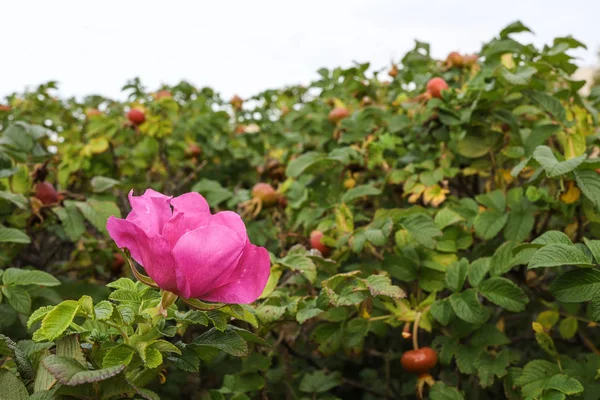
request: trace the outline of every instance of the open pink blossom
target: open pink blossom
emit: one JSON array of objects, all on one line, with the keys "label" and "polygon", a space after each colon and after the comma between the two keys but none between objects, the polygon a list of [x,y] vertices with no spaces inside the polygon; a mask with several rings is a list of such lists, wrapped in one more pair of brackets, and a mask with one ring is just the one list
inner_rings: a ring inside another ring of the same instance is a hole
[{"label": "open pink blossom", "polygon": [[145,268],[146,272],[161,288],[183,297],[217,302],[245,304],[255,301],[261,294],[267,282],[270,271],[270,262],[268,250],[251,244],[243,222],[238,214],[227,211],[211,214],[208,203],[200,194],[192,192],[173,198],[148,188],[142,196],[135,196],[130,191],[129,198],[132,210],[125,219],[110,217],[107,223],[107,230],[118,246],[129,250],[133,259]]}]

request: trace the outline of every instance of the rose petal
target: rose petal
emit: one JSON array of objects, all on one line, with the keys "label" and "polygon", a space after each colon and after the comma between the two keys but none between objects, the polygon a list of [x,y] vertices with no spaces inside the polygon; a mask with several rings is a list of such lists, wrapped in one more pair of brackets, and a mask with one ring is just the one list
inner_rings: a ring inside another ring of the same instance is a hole
[{"label": "rose petal", "polygon": [[143,266],[148,276],[154,280],[158,286],[165,290],[178,293],[176,274],[176,264],[171,252],[171,248],[167,240],[159,235],[150,237],[138,226],[133,222],[111,216],[107,223],[107,229],[118,247],[122,248],[126,247],[130,252],[134,260]]},{"label": "rose petal", "polygon": [[177,263],[177,280],[180,294],[186,298],[198,298],[213,288],[223,285],[235,270],[244,249],[244,244],[235,232],[224,226],[205,226],[186,233],[179,239],[172,252]]},{"label": "rose petal", "polygon": [[176,197],[171,200],[171,206],[173,206],[174,211],[178,211],[184,213],[197,213],[210,212],[210,208],[206,200],[198,193],[194,192],[190,192],[177,197]]},{"label": "rose petal", "polygon": [[268,251],[265,248],[256,246],[248,242],[244,250],[243,254],[235,271],[229,278],[229,282],[211,291],[203,296],[201,300],[238,304],[248,304],[254,302],[262,293],[267,283],[270,273],[270,259]]},{"label": "rose petal", "polygon": [[153,236],[161,234],[163,227],[171,216],[171,209],[169,204],[171,197],[162,194],[151,189],[147,189],[142,196],[133,196],[133,189],[129,194],[129,199],[132,209],[126,219],[132,222],[144,230],[148,235]]},{"label": "rose petal", "polygon": [[236,232],[244,244],[246,243],[247,239],[247,234],[245,225],[241,218],[237,213],[229,211],[224,211],[218,213],[211,216],[209,220],[209,225],[220,225],[225,226]]},{"label": "rose petal", "polygon": [[176,245],[180,238],[186,233],[197,229],[208,224],[211,217],[210,212],[183,213],[176,210],[174,214],[165,225],[163,229],[162,236],[165,237],[170,244],[172,248]]}]

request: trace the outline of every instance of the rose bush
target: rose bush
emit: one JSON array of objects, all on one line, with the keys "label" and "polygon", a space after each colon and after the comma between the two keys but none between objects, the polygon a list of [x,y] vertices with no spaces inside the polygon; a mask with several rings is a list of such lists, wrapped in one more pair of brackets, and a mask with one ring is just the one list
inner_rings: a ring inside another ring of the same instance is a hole
[{"label": "rose bush", "polygon": [[[482,46],[477,55],[451,54],[444,61],[431,58],[429,44],[420,42],[386,71],[359,63],[347,68],[321,69],[313,82],[226,100],[213,90],[181,82],[150,94],[137,78],[125,84],[126,102],[92,95],[84,99],[59,99],[54,82],[5,98],[0,114],[0,334],[0,387],[14,399],[166,399],[237,400],[260,399],[496,399],[598,399],[600,360],[600,156],[600,87],[585,96],[578,92],[584,83],[570,78],[577,67],[570,52],[584,45],[568,35],[539,48],[521,40],[528,27],[516,21]],[[153,279],[127,267],[119,246],[136,260]],[[144,118],[128,119],[129,110],[140,110]],[[429,81],[441,87],[434,95]]]},{"label": "rose bush", "polygon": [[268,250],[250,243],[244,223],[237,213],[226,211],[212,214],[206,200],[197,193],[189,193],[173,198],[149,189],[141,196],[135,196],[130,191],[129,198],[132,210],[125,219],[110,217],[107,223],[107,230],[118,246],[129,250],[133,259],[143,266],[148,274],[160,288],[186,298],[194,298],[208,301],[241,304],[251,303],[260,296],[268,280],[270,263]]}]

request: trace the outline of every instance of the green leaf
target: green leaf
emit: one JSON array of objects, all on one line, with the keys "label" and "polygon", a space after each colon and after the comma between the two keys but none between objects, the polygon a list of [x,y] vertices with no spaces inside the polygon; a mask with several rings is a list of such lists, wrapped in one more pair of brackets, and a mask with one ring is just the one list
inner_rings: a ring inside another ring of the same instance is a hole
[{"label": "green leaf", "polygon": [[401,222],[403,226],[417,242],[426,247],[432,249],[435,247],[436,243],[435,237],[443,235],[443,233],[435,224],[431,217],[421,213],[418,214],[410,215]]},{"label": "green leaf", "polygon": [[478,287],[487,274],[490,269],[490,264],[491,257],[483,257],[485,258],[480,258],[472,262],[469,268],[468,278],[470,283],[474,287]]},{"label": "green leaf", "polygon": [[538,250],[531,258],[528,265],[529,269],[544,267],[554,267],[566,265],[571,265],[585,267],[591,267],[593,265],[586,255],[576,247],[559,243],[547,245]]},{"label": "green leaf", "polygon": [[504,194],[501,190],[495,190],[488,193],[477,195],[475,198],[476,200],[490,210],[499,212],[504,213],[506,206],[506,198]]},{"label": "green leaf", "polygon": [[215,207],[227,200],[233,197],[233,192],[223,187],[218,181],[207,179],[203,179],[192,186],[191,191],[199,193],[203,195],[210,206]]},{"label": "green leaf", "polygon": [[475,233],[482,239],[487,240],[491,239],[497,235],[502,229],[506,223],[508,218],[508,214],[502,213],[496,211],[486,210],[476,216],[474,223]]},{"label": "green leaf", "polygon": [[478,288],[480,293],[486,298],[493,303],[500,306],[509,311],[518,312],[525,310],[525,306],[529,301],[527,296],[524,291],[510,280],[500,277],[492,277],[483,282]]},{"label": "green leaf", "polygon": [[547,146],[538,146],[533,153],[533,157],[544,169],[548,177],[557,177],[568,173],[574,170],[583,162],[587,155],[584,155],[564,161],[558,161],[551,148]]},{"label": "green leaf", "polygon": [[445,326],[448,325],[454,314],[452,307],[448,299],[437,299],[431,306],[430,311],[433,317],[441,324]]},{"label": "green leaf", "polygon": [[27,270],[15,268],[7,268],[2,276],[2,282],[6,285],[37,285],[50,287],[60,285],[60,281],[53,276],[45,272],[36,270]]},{"label": "green leaf", "polygon": [[567,340],[573,338],[577,332],[578,326],[578,321],[576,317],[566,317],[560,322],[559,327],[559,332],[562,338]]},{"label": "green leaf", "polygon": [[538,92],[530,92],[529,96],[538,106],[558,120],[562,122],[566,122],[566,111],[562,104],[557,98],[546,93]]},{"label": "green leaf", "polygon": [[461,290],[463,286],[467,276],[469,265],[468,261],[464,257],[461,260],[453,263],[448,266],[446,271],[445,280],[447,288],[454,292],[457,292]]},{"label": "green leaf", "polygon": [[146,347],[141,354],[144,362],[147,368],[152,369],[159,367],[163,362],[163,357],[160,351],[152,347]]},{"label": "green leaf", "polygon": [[354,200],[359,199],[366,196],[375,196],[381,194],[381,190],[371,185],[359,185],[349,190],[343,195],[342,200],[343,202],[348,203]]},{"label": "green leaf", "polygon": [[45,306],[37,309],[31,314],[27,322],[27,328],[30,329],[33,324],[41,320],[46,316],[48,312],[54,308],[54,306]]},{"label": "green leaf", "polygon": [[600,270],[588,268],[583,269],[573,269],[563,274],[554,280],[551,285],[551,292],[558,300],[567,303],[577,303],[591,300],[596,294],[600,292]]},{"label": "green leaf", "polygon": [[600,209],[600,177],[596,171],[592,170],[575,170],[574,173],[577,185],[577,186],[581,191],[594,205],[596,209]]},{"label": "green leaf", "polygon": [[97,320],[104,321],[110,319],[113,313],[114,309],[113,304],[108,301],[104,300],[95,305],[94,308],[95,319]]},{"label": "green leaf", "polygon": [[372,296],[374,297],[382,295],[397,299],[406,297],[406,295],[400,287],[393,285],[389,277],[384,275],[372,275],[363,280]]},{"label": "green leaf", "polygon": [[74,386],[82,384],[102,381],[119,374],[124,370],[125,365],[121,365],[95,370],[88,370],[78,362],[71,358],[53,355],[50,355],[42,361],[47,370],[51,372],[58,382],[64,385],[70,386]]},{"label": "green leaf", "polygon": [[519,242],[525,241],[530,234],[534,226],[535,220],[533,213],[529,211],[513,211],[509,212],[507,222],[504,231],[504,238],[507,240],[513,240]]},{"label": "green leaf", "polygon": [[306,308],[308,309],[303,309],[298,311],[296,315],[296,320],[301,324],[302,324],[308,320],[324,313],[325,311],[318,308]]},{"label": "green leaf", "polygon": [[434,220],[434,222],[439,229],[443,229],[449,226],[464,220],[464,218],[459,214],[447,207],[445,207],[436,213]]},{"label": "green leaf", "polygon": [[515,33],[528,32],[532,32],[531,30],[520,21],[515,21],[503,29],[499,34],[500,38],[504,39],[508,38],[510,34]]},{"label": "green leaf", "polygon": [[[7,336],[0,334],[0,344],[5,345],[8,352],[5,354],[3,350],[3,355],[9,355],[15,364],[21,380],[25,386],[28,392],[32,392],[34,387],[35,372],[28,356],[18,345]],[[3,396],[0,393],[0,398]],[[0,377],[0,383],[2,380]]]},{"label": "green leaf", "polygon": [[315,263],[307,256],[303,254],[292,253],[281,259],[279,263],[283,265],[294,271],[300,272],[310,283],[315,283],[317,276],[317,269]]},{"label": "green leaf", "polygon": [[526,149],[527,155],[532,154],[536,147],[543,145],[546,141],[548,139],[558,132],[561,129],[559,125],[549,124],[545,124],[547,125],[536,126],[525,140],[524,145]]},{"label": "green leaf", "polygon": [[299,176],[308,168],[314,164],[325,159],[326,159],[326,155],[316,152],[308,152],[291,161],[288,165],[286,169],[286,174],[288,177],[295,178]]},{"label": "green leaf", "polygon": [[27,198],[23,195],[18,193],[13,193],[5,191],[0,191],[0,198],[4,199],[12,203],[21,209],[25,209],[27,206],[28,202]]},{"label": "green leaf", "polygon": [[517,85],[524,86],[529,84],[533,75],[537,73],[537,69],[533,67],[524,65],[526,66],[518,66],[514,73],[504,68],[501,69],[501,75],[506,81],[512,85]]},{"label": "green leaf", "polygon": [[563,374],[558,374],[551,377],[546,384],[544,389],[553,389],[561,392],[568,395],[574,395],[583,392],[584,388],[582,384],[576,379]]},{"label": "green leaf", "polygon": [[497,140],[496,136],[492,134],[480,136],[472,134],[469,134],[457,141],[456,148],[458,153],[463,156],[469,158],[479,158],[489,153],[492,149]]},{"label": "green leaf", "polygon": [[14,286],[2,287],[2,292],[7,299],[9,305],[19,313],[24,314],[29,314],[31,309],[31,298],[28,292],[22,288]]},{"label": "green leaf", "polygon": [[131,279],[125,278],[119,278],[118,280],[108,283],[106,286],[110,288],[117,289],[123,289],[132,291],[136,292],[137,290],[136,284]]},{"label": "green leaf", "polygon": [[459,318],[467,322],[475,324],[484,323],[487,318],[485,310],[479,301],[476,291],[473,289],[468,289],[461,293],[455,293],[448,297],[454,311]]},{"label": "green leaf", "polygon": [[438,381],[433,385],[429,394],[430,400],[464,400],[463,395],[455,388],[447,386],[442,382]]},{"label": "green leaf", "polygon": [[114,202],[110,201],[103,201],[91,198],[86,202],[78,201],[74,203],[83,215],[99,232],[107,234],[106,227],[106,222],[110,216],[114,216],[120,218],[121,215],[120,210]]},{"label": "green leaf", "polygon": [[13,373],[8,370],[4,369],[0,369],[0,387],[3,389],[0,395],[0,399],[5,400],[25,400],[29,399],[29,394],[24,384]]},{"label": "green leaf", "polygon": [[342,384],[342,377],[340,372],[327,373],[322,370],[318,370],[311,373],[305,373],[300,383],[299,389],[303,392],[308,393],[324,393]]},{"label": "green leaf", "polygon": [[121,365],[127,366],[131,362],[135,352],[133,348],[125,344],[120,344],[116,346],[109,349],[104,356],[102,360],[102,367],[105,368]]},{"label": "green leaf", "polygon": [[18,229],[12,228],[7,228],[1,225],[0,226],[0,242],[19,243],[24,244],[28,244],[32,241],[27,234],[22,231]]},{"label": "green leaf", "polygon": [[77,301],[71,300],[66,300],[56,306],[46,314],[42,322],[40,330],[40,335],[48,341],[52,341],[60,337],[73,321],[79,309],[79,305]]},{"label": "green leaf", "polygon": [[99,193],[104,192],[116,186],[120,185],[120,181],[112,178],[101,176],[96,176],[91,179],[90,183],[92,187],[94,193]]},{"label": "green leaf", "polygon": [[600,240],[590,240],[586,238],[583,238],[585,244],[588,248],[592,254],[596,262],[596,263],[600,263]]},{"label": "green leaf", "polygon": [[195,338],[192,343],[193,346],[198,348],[207,347],[221,350],[229,354],[240,357],[246,356],[248,353],[248,348],[247,344],[238,333],[230,329],[229,329],[222,332],[213,327],[211,330]]},{"label": "green leaf", "polygon": [[83,217],[81,213],[72,201],[65,201],[65,207],[54,207],[52,210],[58,217],[68,238],[73,242],[77,242],[81,237],[85,233],[86,229]]},{"label": "green leaf", "polygon": [[568,236],[564,233],[560,231],[547,231],[531,242],[534,244],[544,245],[551,244],[557,244],[572,245],[572,243]]}]

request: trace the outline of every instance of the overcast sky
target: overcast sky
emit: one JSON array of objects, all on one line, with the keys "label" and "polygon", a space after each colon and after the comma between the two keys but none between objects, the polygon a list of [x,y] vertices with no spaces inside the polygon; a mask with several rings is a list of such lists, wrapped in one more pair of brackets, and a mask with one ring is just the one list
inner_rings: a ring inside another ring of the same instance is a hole
[{"label": "overcast sky", "polygon": [[162,83],[174,84],[184,79],[198,86],[211,86],[228,97],[236,93],[246,96],[268,88],[311,81],[320,67],[348,66],[354,61],[369,61],[376,67],[388,65],[391,59],[397,60],[412,47],[415,39],[431,43],[433,55],[442,58],[450,51],[473,52],[510,22],[519,19],[533,30],[536,36],[522,35],[521,40],[530,40],[537,45],[548,43],[557,36],[570,34],[588,45],[588,50],[577,52],[581,65],[596,65],[600,39],[600,0],[369,0],[235,1],[209,0],[102,0],[18,0],[1,2],[0,9],[2,31],[0,69],[0,97],[49,80],[59,80],[61,96],[99,94],[123,98],[120,89],[128,79],[138,76],[152,90]]}]

